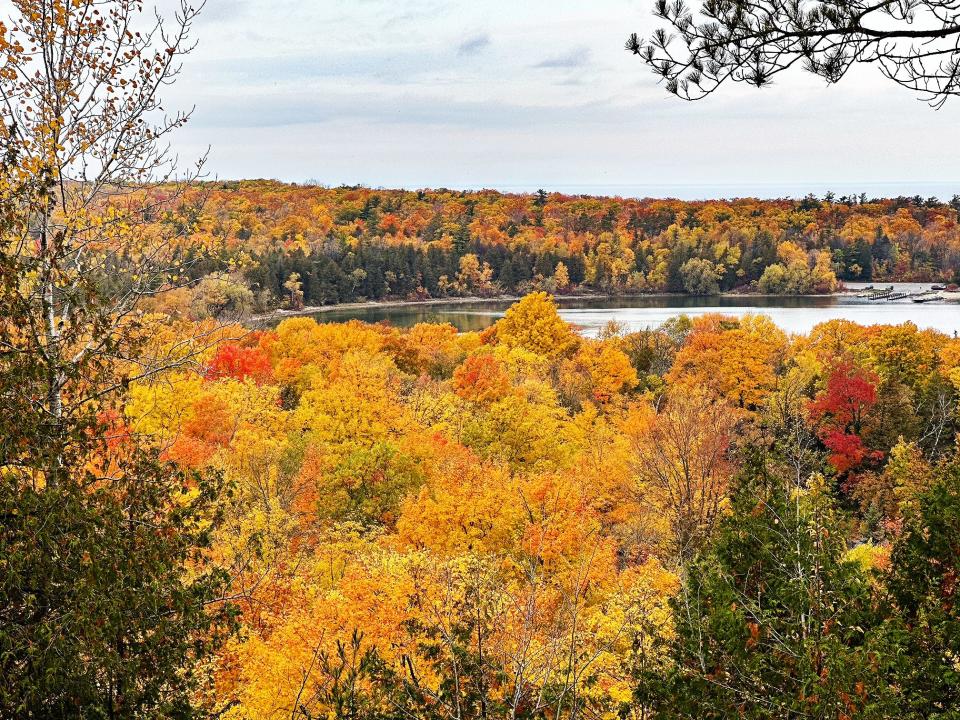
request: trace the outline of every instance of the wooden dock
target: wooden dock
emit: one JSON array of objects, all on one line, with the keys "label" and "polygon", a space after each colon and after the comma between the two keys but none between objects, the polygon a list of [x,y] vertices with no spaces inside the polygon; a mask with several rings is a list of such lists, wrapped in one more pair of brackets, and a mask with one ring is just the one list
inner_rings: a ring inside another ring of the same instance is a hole
[{"label": "wooden dock", "polygon": [[894,293],[894,287],[892,285],[886,288],[867,290],[858,294],[858,298],[870,300],[876,300],[885,299]]}]

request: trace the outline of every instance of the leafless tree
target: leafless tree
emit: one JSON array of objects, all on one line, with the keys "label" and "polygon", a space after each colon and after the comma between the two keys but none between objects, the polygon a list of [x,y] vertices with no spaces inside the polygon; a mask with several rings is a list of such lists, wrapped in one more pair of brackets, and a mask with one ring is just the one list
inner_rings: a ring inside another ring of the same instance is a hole
[{"label": "leafless tree", "polygon": [[914,412],[921,420],[921,431],[919,442],[929,457],[938,458],[948,451],[953,437],[956,424],[957,407],[955,390],[947,380],[936,376],[931,383],[927,392],[920,395],[915,402]]},{"label": "leafless tree", "polygon": [[788,375],[779,379],[777,390],[768,400],[763,419],[777,453],[789,467],[793,484],[797,488],[804,487],[808,478],[819,466],[821,459],[817,439],[810,429],[808,419],[804,409],[808,399],[806,384],[802,378]]},{"label": "leafless tree", "polygon": [[688,389],[668,397],[665,407],[659,412],[649,431],[631,439],[633,447],[633,467],[637,478],[636,491],[637,501],[656,514],[664,515],[672,532],[667,552],[672,560],[679,562],[690,558],[708,537],[718,518],[727,489],[730,465],[727,455],[735,421],[731,408],[702,389]]}]

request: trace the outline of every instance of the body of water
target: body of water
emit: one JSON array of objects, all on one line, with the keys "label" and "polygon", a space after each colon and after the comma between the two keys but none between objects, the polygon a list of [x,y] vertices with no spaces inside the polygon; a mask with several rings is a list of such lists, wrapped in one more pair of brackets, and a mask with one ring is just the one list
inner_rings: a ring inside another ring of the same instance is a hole
[{"label": "body of water", "polygon": [[[658,326],[670,318],[682,314],[693,317],[710,313],[740,316],[747,314],[765,314],[788,333],[807,333],[817,324],[833,319],[846,319],[862,324],[899,324],[910,321],[922,328],[932,328],[951,335],[960,332],[960,303],[943,301],[920,304],[907,299],[870,301],[858,298],[852,293],[844,296],[785,297],[728,296],[710,297],[669,296],[580,299],[558,298],[561,316],[588,336],[595,336],[608,321],[615,320],[633,331]],[[408,327],[420,322],[449,322],[462,331],[482,330],[497,321],[509,306],[509,302],[479,302],[450,305],[422,305],[360,308],[322,313],[315,316],[319,322],[340,322],[354,318],[369,322],[387,321],[397,326]],[[930,284],[895,284],[896,292],[917,292],[928,289]],[[861,286],[850,284],[853,290]]]}]

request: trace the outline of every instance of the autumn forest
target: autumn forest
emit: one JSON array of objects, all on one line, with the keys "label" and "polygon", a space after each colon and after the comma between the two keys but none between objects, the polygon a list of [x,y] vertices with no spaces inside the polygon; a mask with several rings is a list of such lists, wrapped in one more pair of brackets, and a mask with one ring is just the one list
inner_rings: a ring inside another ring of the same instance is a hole
[{"label": "autumn forest", "polygon": [[[912,327],[862,327],[841,321],[823,324],[809,336],[789,338],[760,316],[739,321],[713,316],[635,334],[611,326],[597,342],[579,339],[543,293],[524,297],[490,332],[459,334],[449,325],[418,325],[409,331],[359,324],[321,325],[310,319],[287,319],[274,330],[223,342],[193,372],[180,371],[132,388],[113,432],[154,438],[165,458],[190,471],[224,476],[234,488],[210,552],[228,572],[242,630],[220,649],[215,672],[218,702],[231,706],[225,717],[281,717],[295,700],[307,716],[324,716],[347,702],[357,717],[430,716],[479,716],[484,705],[493,716],[640,716],[655,712],[726,718],[755,693],[780,704],[777,715],[928,717],[928,672],[948,673],[956,638],[951,569],[938,563],[936,545],[955,533],[960,475],[953,465],[960,380],[960,342]],[[937,690],[945,704],[956,690],[947,673]],[[916,666],[939,658],[943,669]]]},{"label": "autumn forest", "polygon": [[185,235],[183,258],[192,279],[203,282],[180,300],[196,314],[265,311],[278,307],[318,306],[363,300],[479,297],[530,292],[673,293],[708,295],[731,291],[791,295],[834,293],[842,281],[955,281],[960,279],[960,196],[947,204],[932,198],[875,199],[865,195],[770,201],[751,200],[692,202],[573,196],[541,192],[529,195],[433,190],[405,191],[347,187],[332,189],[264,181],[201,184],[154,220]]},{"label": "autumn forest", "polygon": [[[848,196],[700,201],[464,190],[396,190],[208,179],[202,163],[185,171],[166,143],[190,119],[159,104],[191,53],[198,9],[185,2],[169,18],[133,0],[15,0],[0,28],[0,526],[0,718],[296,720],[855,720],[960,719],[960,339],[909,321],[898,325],[829,320],[790,335],[763,314],[678,316],[644,329],[609,321],[594,338],[564,320],[555,298],[566,294],[717,293],[828,294],[853,281],[960,281],[960,199]],[[280,312],[342,302],[513,296],[509,309],[483,332],[462,332],[450,324],[328,323]],[[673,92],[685,91],[739,57],[699,46],[691,22],[679,18],[687,44],[709,55],[693,80],[656,63]],[[733,33],[748,9],[743,4],[723,27]]]}]

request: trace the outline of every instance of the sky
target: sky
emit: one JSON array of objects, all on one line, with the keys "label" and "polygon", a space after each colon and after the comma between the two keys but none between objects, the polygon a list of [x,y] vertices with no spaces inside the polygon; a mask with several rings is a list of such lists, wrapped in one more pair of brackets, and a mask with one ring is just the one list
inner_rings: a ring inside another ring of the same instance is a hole
[{"label": "sky", "polygon": [[195,108],[191,121],[176,137],[175,150],[188,160],[210,149],[208,171],[216,179],[274,178],[286,181],[413,188],[434,187],[527,191],[539,188],[575,193],[684,197],[793,196],[826,191],[949,196],[960,191],[960,97],[937,112],[866,66],[833,87],[799,69],[763,90],[733,84],[706,100],[691,103],[669,96],[643,63],[622,48],[629,32],[649,33],[658,22],[651,14],[652,0],[307,0],[209,0],[194,31],[198,45],[177,83],[166,92],[166,108]]}]

